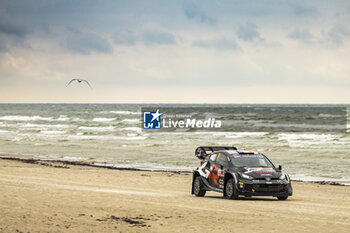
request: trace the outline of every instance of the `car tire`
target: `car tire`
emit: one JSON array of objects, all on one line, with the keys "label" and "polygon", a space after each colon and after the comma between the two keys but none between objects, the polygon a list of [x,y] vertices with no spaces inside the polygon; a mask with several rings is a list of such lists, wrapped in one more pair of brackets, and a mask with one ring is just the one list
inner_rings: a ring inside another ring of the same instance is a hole
[{"label": "car tire", "polygon": [[229,199],[238,199],[238,195],[236,190],[234,181],[232,178],[228,180],[225,186],[225,196]]},{"label": "car tire", "polygon": [[288,198],[288,196],[277,196],[278,200],[287,200]]},{"label": "car tire", "polygon": [[199,175],[195,177],[193,185],[193,192],[195,195],[195,196],[199,197],[203,197],[205,195],[206,191],[206,190],[203,189],[203,183],[200,176]]}]

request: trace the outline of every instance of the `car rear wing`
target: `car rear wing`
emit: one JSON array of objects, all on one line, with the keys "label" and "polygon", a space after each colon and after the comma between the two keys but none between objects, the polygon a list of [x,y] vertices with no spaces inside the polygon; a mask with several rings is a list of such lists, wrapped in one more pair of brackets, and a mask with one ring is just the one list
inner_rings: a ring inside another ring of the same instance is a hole
[{"label": "car rear wing", "polygon": [[237,150],[237,148],[233,146],[199,146],[201,147],[197,147],[195,151],[195,156],[200,159],[205,159],[206,157],[207,156],[213,152],[223,150]]}]

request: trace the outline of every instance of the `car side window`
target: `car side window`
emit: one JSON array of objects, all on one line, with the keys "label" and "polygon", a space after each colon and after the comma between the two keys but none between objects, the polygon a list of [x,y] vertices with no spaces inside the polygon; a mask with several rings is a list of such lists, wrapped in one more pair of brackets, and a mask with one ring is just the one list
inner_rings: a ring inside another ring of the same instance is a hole
[{"label": "car side window", "polygon": [[215,153],[210,156],[210,160],[215,161],[217,156],[217,154]]},{"label": "car side window", "polygon": [[228,162],[227,157],[225,154],[221,153],[219,153],[217,158],[217,162],[221,165],[226,166],[228,166]]}]

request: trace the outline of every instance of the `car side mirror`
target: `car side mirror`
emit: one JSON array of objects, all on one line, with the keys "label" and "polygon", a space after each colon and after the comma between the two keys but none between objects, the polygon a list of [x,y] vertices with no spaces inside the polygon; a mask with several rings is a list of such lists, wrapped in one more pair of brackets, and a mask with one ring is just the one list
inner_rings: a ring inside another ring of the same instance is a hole
[{"label": "car side mirror", "polygon": [[278,168],[281,172],[282,169],[282,166],[280,165],[279,164]]},{"label": "car side mirror", "polygon": [[220,169],[223,170],[224,166],[223,168],[223,165],[220,165]]}]

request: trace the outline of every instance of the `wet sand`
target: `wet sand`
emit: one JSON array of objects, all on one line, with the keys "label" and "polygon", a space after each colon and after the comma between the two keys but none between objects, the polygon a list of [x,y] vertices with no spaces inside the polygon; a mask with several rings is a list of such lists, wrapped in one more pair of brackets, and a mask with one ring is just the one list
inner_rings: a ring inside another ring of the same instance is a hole
[{"label": "wet sand", "polygon": [[349,232],[350,226],[350,187],[300,182],[293,182],[294,195],[286,201],[279,201],[275,198],[242,198],[238,200],[225,200],[220,193],[208,192],[204,198],[199,198],[190,194],[191,188],[191,173],[156,172],[117,170],[65,164],[58,162],[45,162],[27,163],[19,161],[0,159],[0,232],[145,232],[326,232]]}]

